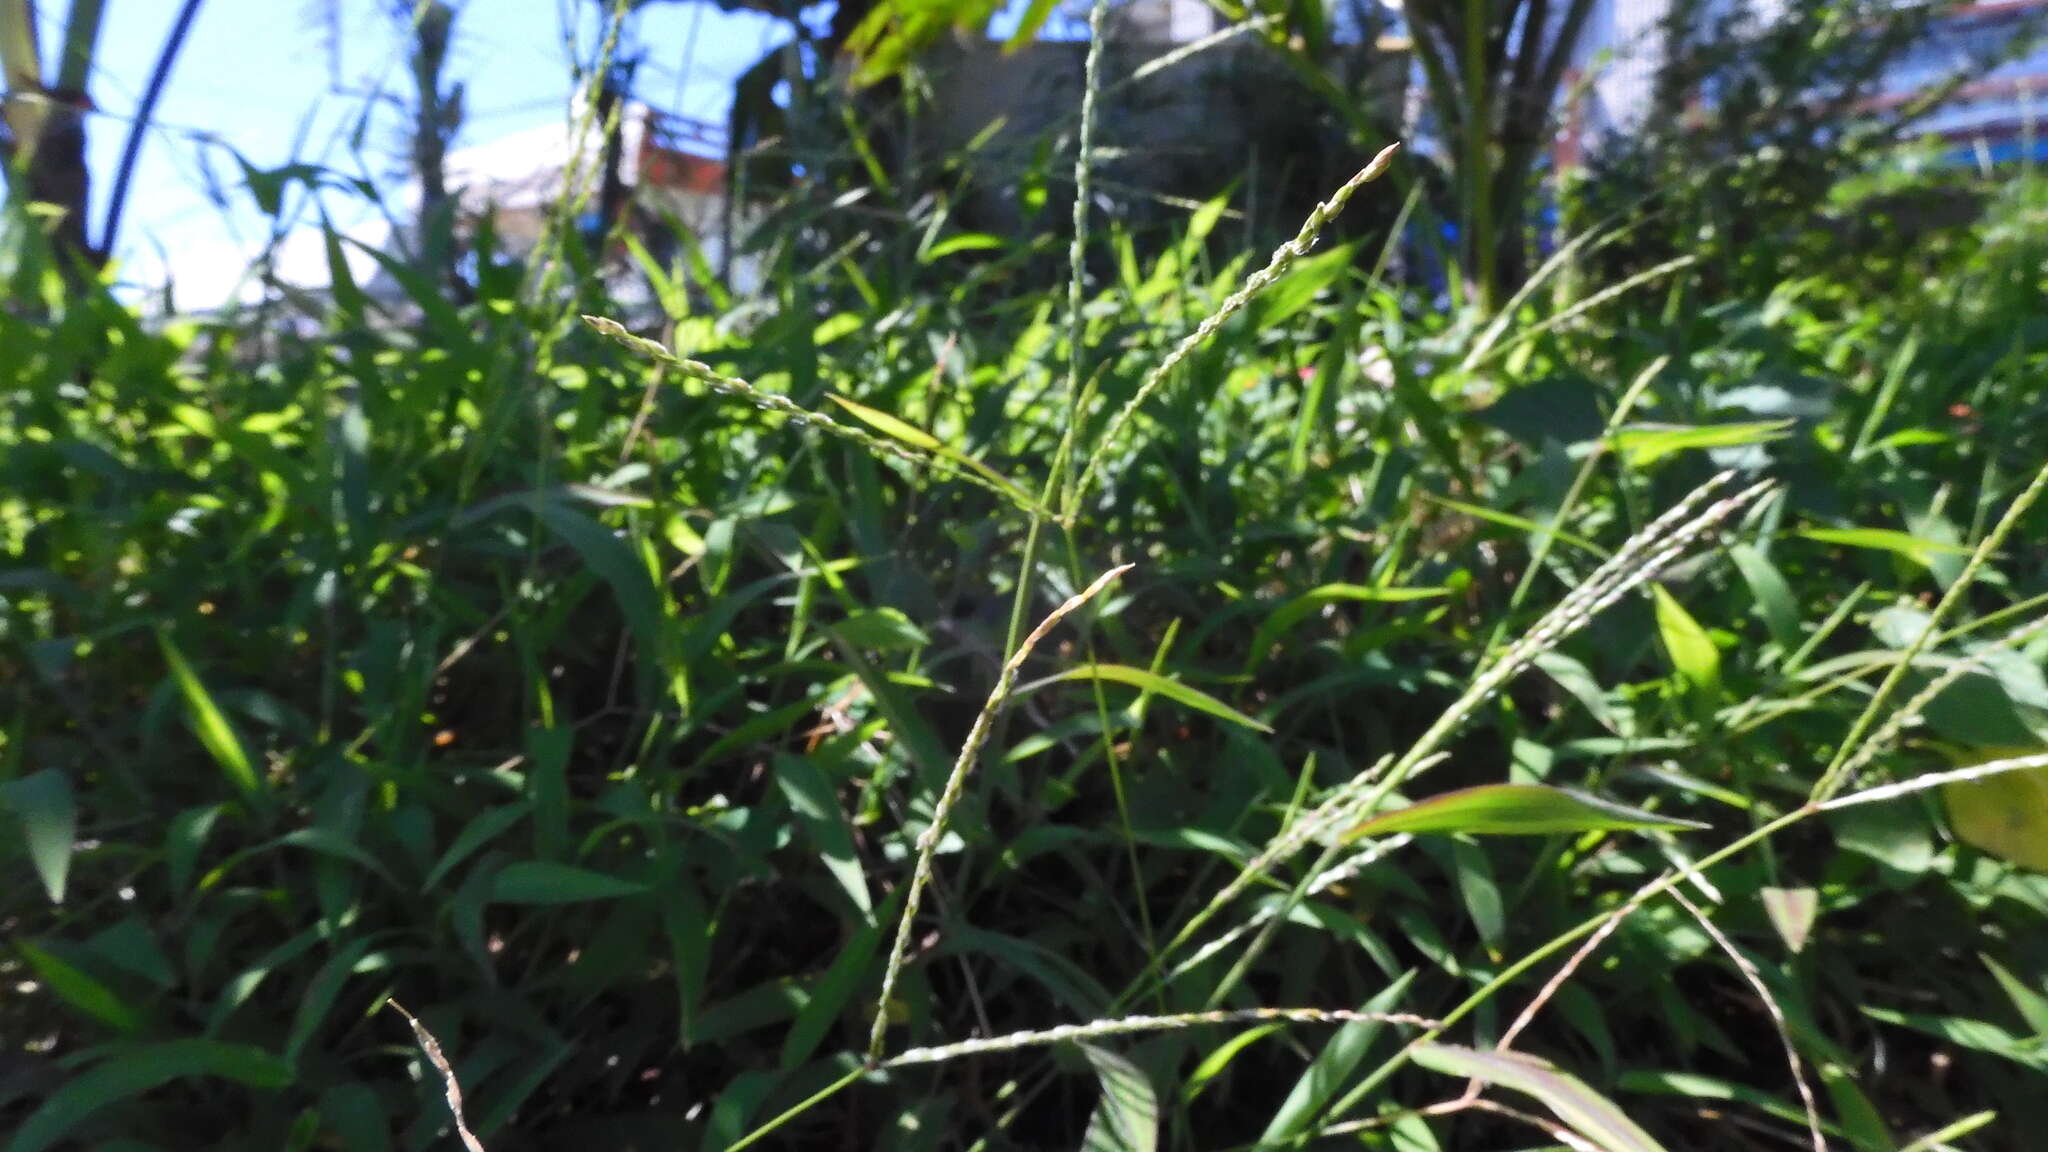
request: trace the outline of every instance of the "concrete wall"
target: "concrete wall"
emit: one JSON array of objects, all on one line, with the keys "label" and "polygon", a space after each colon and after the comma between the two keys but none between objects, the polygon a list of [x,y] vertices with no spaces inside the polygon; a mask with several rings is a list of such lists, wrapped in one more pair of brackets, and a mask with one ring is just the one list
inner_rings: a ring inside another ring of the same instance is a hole
[{"label": "concrete wall", "polygon": [[[1349,175],[1350,157],[1339,155],[1321,100],[1307,90],[1272,52],[1248,38],[1205,51],[1135,84],[1117,86],[1114,81],[1176,46],[1171,42],[1126,34],[1110,41],[1102,69],[1108,89],[1098,104],[1099,176],[1105,193],[1122,209],[1144,216],[1148,197],[1207,198],[1233,182],[1271,197],[1278,212],[1290,180],[1315,188]],[[1002,120],[977,156],[979,194],[968,209],[983,227],[1014,228],[1023,223],[1011,185],[1034,164],[1044,140],[1070,136],[1078,122],[1086,44],[1042,41],[1011,54],[990,41],[961,39],[942,46],[927,63],[934,87],[933,111],[921,127],[923,148],[935,156],[962,148]],[[1398,100],[1406,63],[1394,59],[1388,73],[1391,100]],[[1062,186],[1071,168],[1070,150],[1052,165],[1053,186]],[[1163,9],[1159,20],[1173,22],[1174,12]]]}]

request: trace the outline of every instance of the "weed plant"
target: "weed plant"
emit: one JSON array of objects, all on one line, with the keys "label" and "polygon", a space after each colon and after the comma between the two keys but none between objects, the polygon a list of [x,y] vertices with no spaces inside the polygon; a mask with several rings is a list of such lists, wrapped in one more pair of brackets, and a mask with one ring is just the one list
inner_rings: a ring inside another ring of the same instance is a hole
[{"label": "weed plant", "polygon": [[1316,246],[1318,228],[1394,157],[1375,160],[1268,261],[1214,258],[1221,200],[1162,244],[1090,211],[1091,109],[1082,108],[1067,291],[1000,300],[990,287],[1042,258],[1037,246],[923,243],[921,260],[783,261],[767,302],[730,301],[690,266],[638,262],[666,318],[628,326],[566,226],[522,269],[484,250],[471,304],[393,260],[409,300],[393,311],[356,288],[332,236],[334,297],[309,338],[264,315],[150,323],[108,291],[70,292],[14,220],[0,333],[0,684],[5,684],[0,1111],[9,1152],[71,1147],[268,1149],[1083,1148],[2025,1148],[2048,1124],[2036,1078],[2048,1070],[2048,679],[2044,679],[2042,192],[2023,178],[1912,276],[1786,281],[1761,299],[1698,299],[1683,260],[1558,300],[1578,242],[1495,317],[1428,312],[1365,249]]}]

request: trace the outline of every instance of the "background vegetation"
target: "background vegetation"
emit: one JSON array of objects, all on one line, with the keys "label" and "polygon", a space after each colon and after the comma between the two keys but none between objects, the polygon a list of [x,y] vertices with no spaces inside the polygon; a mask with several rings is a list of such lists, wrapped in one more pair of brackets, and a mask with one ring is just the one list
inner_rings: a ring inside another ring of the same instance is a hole
[{"label": "background vegetation", "polygon": [[[1391,271],[1420,264],[1395,222],[1444,208],[1415,168],[1345,188],[1381,225],[1283,248],[1259,293],[1269,244],[1224,195],[1149,227],[1087,194],[1089,118],[1031,179],[1082,183],[1038,209],[1049,239],[967,233],[852,146],[794,182],[756,242],[772,270],[762,299],[732,299],[686,243],[674,260],[579,241],[566,203],[541,250],[515,262],[478,233],[462,278],[380,254],[405,303],[366,298],[331,233],[331,300],[153,319],[68,258],[20,197],[11,199],[0,326],[0,853],[1,1123],[9,1148],[429,1149],[462,1139],[431,1054],[445,1049],[473,1140],[491,1148],[1192,1148],[2029,1149],[2048,1126],[2048,779],[2035,769],[2048,729],[2048,513],[2035,506],[2048,456],[2048,189],[2031,171],[1930,178],[1913,190],[1973,206],[1941,222],[1885,214],[1862,141],[1808,141],[1805,167],[1834,206],[1788,210],[1768,172],[1723,182],[1663,179],[1683,143],[1660,140],[1589,180],[1564,207],[1581,225],[1512,277],[1449,253],[1458,302]],[[888,210],[855,229],[829,205],[863,179]],[[659,307],[635,319],[606,253],[622,257]],[[386,1001],[408,1007],[440,1047],[423,1047]],[[1702,218],[1758,222],[1700,243]]]}]

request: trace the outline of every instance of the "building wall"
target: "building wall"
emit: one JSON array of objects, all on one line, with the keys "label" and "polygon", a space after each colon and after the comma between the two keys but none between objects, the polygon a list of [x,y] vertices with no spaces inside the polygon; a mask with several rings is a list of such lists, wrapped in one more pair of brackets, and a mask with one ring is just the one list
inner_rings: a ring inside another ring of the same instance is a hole
[{"label": "building wall", "polygon": [[[1671,0],[1598,0],[1574,62],[1576,75],[1585,80],[1582,101],[1565,109],[1559,159],[1570,162],[1611,134],[1635,130],[1649,110],[1655,78],[1663,58],[1660,27],[1672,7]],[[1892,67],[1872,108],[1899,107],[1966,67],[1973,58],[2007,44],[2028,20],[2048,14],[2048,0],[1995,0],[1967,5],[1937,22],[1927,35]],[[2048,45],[2036,45],[2030,52],[1975,79],[1923,124],[1926,130],[1958,140],[1982,135],[1999,142],[2022,132],[2029,115],[2039,115],[2042,100],[2048,99]],[[1750,0],[1746,8],[1759,21],[1775,20],[1794,0]],[[1723,0],[1709,7],[1709,18],[1740,9],[1739,0]]]}]

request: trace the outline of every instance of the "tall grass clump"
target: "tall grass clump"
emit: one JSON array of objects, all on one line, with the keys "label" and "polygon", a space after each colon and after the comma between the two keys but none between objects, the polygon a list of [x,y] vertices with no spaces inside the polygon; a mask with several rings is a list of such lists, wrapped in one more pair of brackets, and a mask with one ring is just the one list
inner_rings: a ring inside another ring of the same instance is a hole
[{"label": "tall grass clump", "polygon": [[0,311],[0,858],[5,860],[0,1147],[251,1148],[1114,1148],[2019,1148],[2042,1124],[2048,1037],[2048,741],[2042,491],[2041,194],[2022,179],[1913,275],[1879,285],[1821,273],[1754,297],[1704,297],[1684,261],[1568,286],[1579,237],[1496,313],[1438,312],[1387,272],[1393,240],[1333,244],[1318,233],[1400,158],[1381,150],[1263,261],[1226,250],[1221,199],[1166,236],[1130,228],[1097,196],[1106,65],[1095,39],[1072,133],[1072,232],[1059,244],[985,237],[946,249],[943,215],[817,258],[803,193],[787,205],[764,300],[732,300],[688,258],[631,262],[660,308],[635,315],[566,223],[524,264],[483,247],[469,302],[391,257],[402,304],[362,293],[335,250],[333,298],[292,324],[280,300],[208,319],[144,317],[104,286],[67,286],[19,212],[7,232],[12,305]]}]

